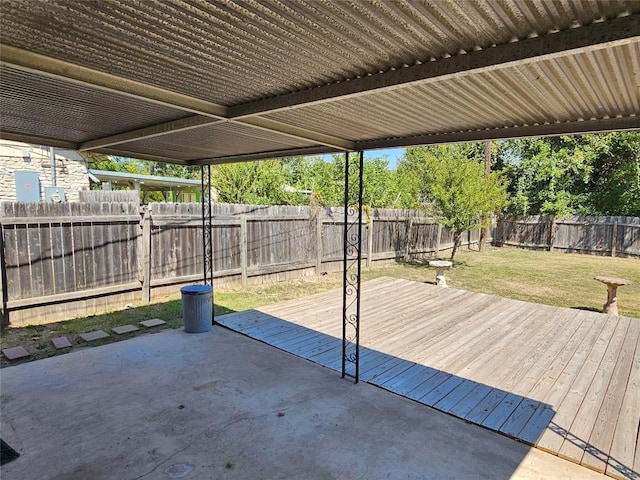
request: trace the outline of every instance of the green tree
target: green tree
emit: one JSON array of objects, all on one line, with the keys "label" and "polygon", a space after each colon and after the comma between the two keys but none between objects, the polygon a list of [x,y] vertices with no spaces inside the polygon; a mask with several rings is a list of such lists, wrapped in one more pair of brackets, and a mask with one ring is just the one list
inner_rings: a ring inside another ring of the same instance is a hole
[{"label": "green tree", "polygon": [[510,200],[507,211],[516,214],[550,214],[561,216],[576,214],[640,216],[640,131],[512,140],[502,142],[498,155],[509,182]]},{"label": "green tree", "polygon": [[640,132],[617,132],[588,136],[595,153],[593,164],[593,172],[588,183],[590,208],[594,213],[602,215],[617,215],[640,216]]},{"label": "green tree", "polygon": [[[324,206],[341,206],[344,202],[344,154],[335,154],[330,160],[326,161],[319,157],[286,159],[286,168],[288,183],[301,190],[313,190],[314,199]],[[395,172],[388,170],[388,161],[378,158],[373,158],[365,156],[363,174],[363,204],[372,208],[381,207],[390,207],[396,199],[398,189]],[[349,205],[357,204],[357,176],[353,176],[349,188]],[[350,168],[352,172],[357,172],[358,154],[353,152],[350,156]]]},{"label": "green tree", "polygon": [[279,160],[266,160],[264,161],[245,162],[217,165],[212,172],[212,184],[218,190],[221,202],[266,205],[284,205],[300,203],[300,199],[298,195],[286,191],[284,187],[287,183],[286,175]]},{"label": "green tree", "polygon": [[485,179],[482,155],[473,160],[468,157],[476,154],[467,146],[459,145],[444,145],[442,146],[409,148],[401,165],[403,170],[410,168],[414,170],[413,190],[416,195],[416,202],[438,218],[439,222],[451,229],[454,243],[451,255],[452,262],[460,245],[462,233],[468,230],[479,228],[483,225],[483,218],[489,217],[500,210],[507,201],[506,187],[499,173],[494,171]]},{"label": "green tree", "polygon": [[150,175],[171,177],[193,179],[200,179],[200,166],[189,166],[158,162],[148,162],[147,168]]},{"label": "green tree", "polygon": [[507,161],[505,172],[510,181],[509,191],[512,196],[506,211],[516,214],[549,214],[559,216],[565,216],[577,213],[587,213],[588,195],[587,185],[592,171],[593,150],[589,145],[576,142],[573,137],[561,137],[553,139],[534,138],[508,142],[507,154],[511,157]]}]

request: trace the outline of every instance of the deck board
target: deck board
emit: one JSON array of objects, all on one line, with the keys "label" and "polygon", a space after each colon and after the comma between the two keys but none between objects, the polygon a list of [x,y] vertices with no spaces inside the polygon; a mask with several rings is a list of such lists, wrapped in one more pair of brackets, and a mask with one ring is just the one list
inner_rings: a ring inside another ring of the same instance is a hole
[{"label": "deck board", "polygon": [[553,389],[548,397],[547,403],[557,407],[557,413],[553,420],[552,428],[547,429],[543,434],[537,444],[538,448],[554,453],[558,455],[568,434],[571,441],[578,442],[584,441],[581,437],[573,438],[570,428],[588,392],[593,379],[596,375],[607,348],[618,324],[617,319],[612,317],[605,325],[603,332],[589,352],[579,371],[573,370],[565,370],[554,385]]},{"label": "deck board", "polygon": [[[630,319],[626,318],[621,318],[614,333],[608,345],[604,356],[598,368],[577,412],[574,420],[568,429],[570,433],[565,440],[558,453],[560,457],[571,459],[582,458],[586,445],[595,446],[588,442],[595,424],[594,420],[598,419],[598,413],[601,409],[609,383],[611,379],[624,339],[628,330]],[[577,437],[578,441],[572,441],[568,436]]]},{"label": "deck board", "polygon": [[[362,284],[360,373],[362,380],[576,462],[616,478],[638,478],[640,455],[638,448],[638,426],[640,419],[640,320],[529,303],[398,279],[380,278]],[[342,289],[329,291],[245,312],[233,313],[217,318],[222,325],[337,371],[341,369]]]},{"label": "deck board", "polygon": [[607,461],[599,452],[610,451],[613,438],[617,423],[608,422],[607,419],[619,417],[621,410],[624,395],[631,371],[633,358],[638,341],[638,330],[640,330],[640,322],[630,322],[622,348],[614,366],[611,380],[608,384],[604,398],[588,443],[594,448],[584,452],[581,464],[600,472],[606,471]]},{"label": "deck board", "polygon": [[[606,471],[608,475],[615,476],[619,471],[621,466],[631,466],[634,461],[634,457],[636,450],[640,446],[640,442],[634,445],[634,440],[638,435],[638,425],[640,425],[640,340],[637,340],[635,355],[633,357],[629,381],[627,385],[615,430]],[[636,464],[633,470],[640,471],[640,465]],[[636,455],[636,462],[640,462],[640,455]]]}]

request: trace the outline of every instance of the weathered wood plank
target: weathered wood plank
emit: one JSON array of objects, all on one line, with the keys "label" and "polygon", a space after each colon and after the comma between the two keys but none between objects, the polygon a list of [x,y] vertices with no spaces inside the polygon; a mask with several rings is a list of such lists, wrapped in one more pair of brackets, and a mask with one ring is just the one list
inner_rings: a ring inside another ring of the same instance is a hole
[{"label": "weathered wood plank", "polygon": [[633,470],[634,473],[640,472],[640,441],[637,441],[636,444],[635,454]]},{"label": "weathered wood plank", "polygon": [[496,406],[482,422],[481,425],[492,430],[498,431],[511,415],[513,414],[523,400],[523,397],[512,393],[507,393],[500,403]]},{"label": "weathered wood plank", "polygon": [[[634,465],[634,454],[637,462],[640,458],[636,453],[636,449],[640,443],[638,436],[638,427],[640,423],[640,340],[636,339],[636,349],[632,356],[632,364],[626,388],[623,394],[623,399],[616,425],[609,456],[606,472],[609,475],[615,476],[625,469],[633,469],[640,471],[637,464]],[[637,329],[639,321],[632,321],[633,333]]]},{"label": "weathered wood plank", "polygon": [[584,216],[562,219],[550,219],[543,216],[502,217],[498,222],[496,243],[532,248],[544,248],[550,246],[556,250],[590,253],[615,256],[619,254],[626,255],[638,255],[640,251],[640,238],[633,239],[621,242],[621,235],[619,231],[624,232],[628,229],[638,229],[640,225],[637,217],[592,217]]},{"label": "weathered wood plank", "polygon": [[[594,427],[594,420],[598,415],[603,403],[606,392],[628,328],[630,319],[621,317],[616,330],[610,340],[604,355],[589,387],[584,396],[581,404],[569,429],[570,432],[558,452],[559,457],[570,459],[582,459],[585,448],[591,448],[588,442]],[[574,437],[580,441],[571,441]]]},{"label": "weathered wood plank", "polygon": [[450,407],[448,412],[460,418],[465,418],[493,391],[492,387],[484,384],[478,383],[467,395],[463,397],[455,404]]},{"label": "weathered wood plank", "polygon": [[479,384],[471,380],[464,379],[464,381],[458,385],[446,395],[433,405],[436,408],[447,413],[464,398],[468,396]]},{"label": "weathered wood plank", "polygon": [[398,359],[401,360],[394,365],[387,369],[382,372],[374,374],[370,371],[366,373],[366,379],[364,374],[362,378],[376,385],[380,386],[384,386],[385,382],[387,382],[396,377],[403,374],[411,367],[416,364],[402,359]]},{"label": "weathered wood plank", "polygon": [[540,437],[549,427],[556,413],[553,407],[545,403],[540,403],[529,420],[526,423],[522,429],[517,435],[518,439],[530,445],[535,445],[539,442]]},{"label": "weathered wood plank", "polygon": [[[494,331],[508,331],[507,326],[511,324],[514,320],[527,306],[519,302],[514,303],[499,301],[496,304],[488,307],[486,316],[480,311],[473,315],[474,327],[469,329],[465,332],[447,338],[446,343],[441,342],[436,346],[422,351],[424,360],[437,367],[459,374],[465,371],[469,372],[472,368],[471,363],[481,357],[485,358],[488,354],[488,350],[494,350],[491,342],[487,341],[487,337],[495,337]],[[505,340],[501,334],[495,341]],[[507,334],[508,338],[515,335],[514,331],[512,335]]]},{"label": "weathered wood plank", "polygon": [[541,402],[524,397],[520,397],[521,401],[518,405],[502,424],[499,428],[500,432],[511,437],[518,438],[518,434],[531,419],[535,413],[537,408],[541,405]]},{"label": "weathered wood plank", "polygon": [[619,418],[625,393],[629,383],[631,371],[640,333],[640,321],[629,320],[629,328],[624,337],[622,347],[614,365],[607,365],[607,368],[613,371],[600,409],[595,419],[595,423],[588,441],[590,448],[586,449],[580,463],[599,472],[604,472],[607,467],[607,462],[611,448],[614,435],[618,422],[611,422],[612,418]]},{"label": "weathered wood plank", "polygon": [[483,426],[485,420],[498,405],[504,400],[508,393],[502,390],[494,388],[463,418],[466,420]]},{"label": "weathered wood plank", "polygon": [[554,428],[550,428],[545,431],[538,442],[537,447],[553,453],[558,453],[581,405],[608,347],[612,336],[618,324],[618,318],[611,315],[603,330],[604,334],[600,336],[589,352],[587,357],[579,369],[565,370],[555,383],[547,401],[551,406],[556,406],[557,412],[554,418]]},{"label": "weathered wood plank", "polygon": [[[465,295],[454,289],[447,289],[447,293],[439,293],[431,298],[425,298],[422,292],[415,295],[418,302],[415,309],[407,310],[401,305],[396,305],[396,311],[402,311],[410,320],[408,324],[410,328],[396,331],[397,339],[390,343],[388,348],[405,358],[418,361],[439,345],[447,343],[442,337],[448,338],[448,328],[461,322],[460,317],[456,312],[452,312],[450,306],[454,304],[462,303],[461,310],[463,314],[473,307],[473,300],[465,307],[463,302],[458,302]],[[419,322],[412,320],[419,317]],[[388,341],[385,338],[385,349]],[[439,287],[429,287],[433,289],[439,289]]]},{"label": "weathered wood plank", "polygon": [[[64,239],[63,241],[64,229],[60,224],[51,224],[52,240],[53,279],[53,290],[56,295],[67,291],[65,287],[65,273],[64,250]],[[102,264],[106,266],[106,262]]]},{"label": "weathered wood plank", "polygon": [[591,319],[587,324],[588,328],[581,337],[574,336],[566,345],[561,354],[543,373],[528,392],[528,396],[554,405],[562,400],[573,379],[586,359],[595,343],[602,334],[603,329],[606,324],[607,317],[599,315],[591,315]]},{"label": "weathered wood plank", "polygon": [[26,307],[46,305],[59,304],[71,301],[79,300],[91,297],[99,296],[103,297],[112,294],[136,290],[140,287],[138,282],[133,282],[129,284],[112,285],[104,287],[100,287],[76,292],[74,291],[55,294],[39,297],[33,297],[24,299],[10,300],[7,303],[9,309],[22,309]]},{"label": "weathered wood plank", "polygon": [[29,264],[30,286],[30,291],[31,295],[43,295],[44,291],[43,284],[43,278],[42,261],[40,253],[41,249],[39,230],[38,226],[27,226],[27,246],[29,253]]},{"label": "weathered wood plank", "polygon": [[[19,275],[19,287],[20,285],[19,297],[24,298],[29,297],[31,289],[30,260],[28,238],[28,225],[23,225],[15,229],[16,239],[16,257]],[[20,209],[28,209],[33,206],[26,204],[22,204],[17,207]],[[26,210],[27,214],[31,210]]]},{"label": "weathered wood plank", "polygon": [[386,360],[380,363],[374,364],[373,362],[364,364],[360,369],[360,374],[361,378],[369,380],[375,378],[400,364],[404,363],[408,364],[407,369],[410,363],[405,360],[392,355],[386,355]]},{"label": "weathered wood plank", "polygon": [[[64,292],[70,292],[75,290],[77,285],[76,272],[73,250],[73,232],[72,223],[67,227],[61,227],[62,248],[64,281]],[[114,262],[117,263],[117,258]]]},{"label": "weathered wood plank", "polygon": [[[531,389],[542,377],[550,366],[563,361],[563,354],[570,357],[593,324],[586,319],[591,316],[587,312],[579,311],[569,323],[565,323],[563,328],[546,337],[554,340],[550,343],[546,339],[537,351],[531,352],[531,359],[535,361],[527,366],[521,373],[521,366],[517,367],[513,375],[507,378],[506,388],[510,390],[528,397],[532,396]],[[517,372],[519,379],[515,376]]]},{"label": "weathered wood plank", "polygon": [[[561,327],[562,323],[558,321],[549,321],[550,318],[556,320],[559,309],[542,305],[539,311],[528,307],[521,311],[503,329],[508,332],[483,352],[476,355],[463,371],[470,373],[476,381],[487,382],[501,386],[504,390],[512,391],[512,383],[507,381],[506,377],[513,376],[517,381],[524,372],[518,366],[528,363],[531,357],[531,351],[536,349],[544,337],[554,336],[555,332]],[[501,368],[504,358],[509,358],[513,368],[506,369]]]},{"label": "weathered wood plank", "polygon": [[419,398],[419,401],[428,405],[434,405],[453,391],[457,387],[462,383],[463,383],[465,379],[457,376],[451,376],[443,382],[434,389],[433,389],[426,394]]},{"label": "weathered wood plank", "polygon": [[398,393],[415,400],[418,400],[430,392],[444,382],[450,378],[453,374],[439,370],[438,369],[434,375],[430,375],[430,369],[429,374],[426,379],[423,379],[412,388],[408,388],[408,384],[398,387]]},{"label": "weathered wood plank", "polygon": [[438,373],[438,370],[421,364],[415,364],[400,375],[380,384],[385,388],[402,395],[412,390],[430,377]]},{"label": "weathered wood plank", "polygon": [[315,338],[315,341],[292,347],[289,351],[292,353],[302,356],[305,358],[313,359],[322,354],[329,352],[332,358],[335,356],[340,356],[341,348],[341,343],[334,338],[324,335]]}]

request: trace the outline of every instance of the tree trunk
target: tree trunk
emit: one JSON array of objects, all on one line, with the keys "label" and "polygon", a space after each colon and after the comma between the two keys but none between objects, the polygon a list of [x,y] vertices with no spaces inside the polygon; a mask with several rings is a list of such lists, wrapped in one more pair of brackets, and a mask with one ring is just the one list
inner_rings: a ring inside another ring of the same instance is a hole
[{"label": "tree trunk", "polygon": [[454,261],[454,257],[458,249],[460,242],[462,232],[454,232],[453,237],[453,248],[451,254],[450,260],[453,262]]}]

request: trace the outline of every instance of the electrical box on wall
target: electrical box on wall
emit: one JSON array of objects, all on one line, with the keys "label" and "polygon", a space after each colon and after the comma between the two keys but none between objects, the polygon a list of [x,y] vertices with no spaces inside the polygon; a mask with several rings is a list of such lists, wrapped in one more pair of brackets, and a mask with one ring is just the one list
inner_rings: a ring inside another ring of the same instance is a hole
[{"label": "electrical box on wall", "polygon": [[21,202],[40,202],[40,182],[38,173],[33,171],[23,170],[15,171],[16,197],[16,201]]},{"label": "electrical box on wall", "polygon": [[52,203],[61,203],[66,201],[66,194],[63,187],[45,187],[45,201]]}]

